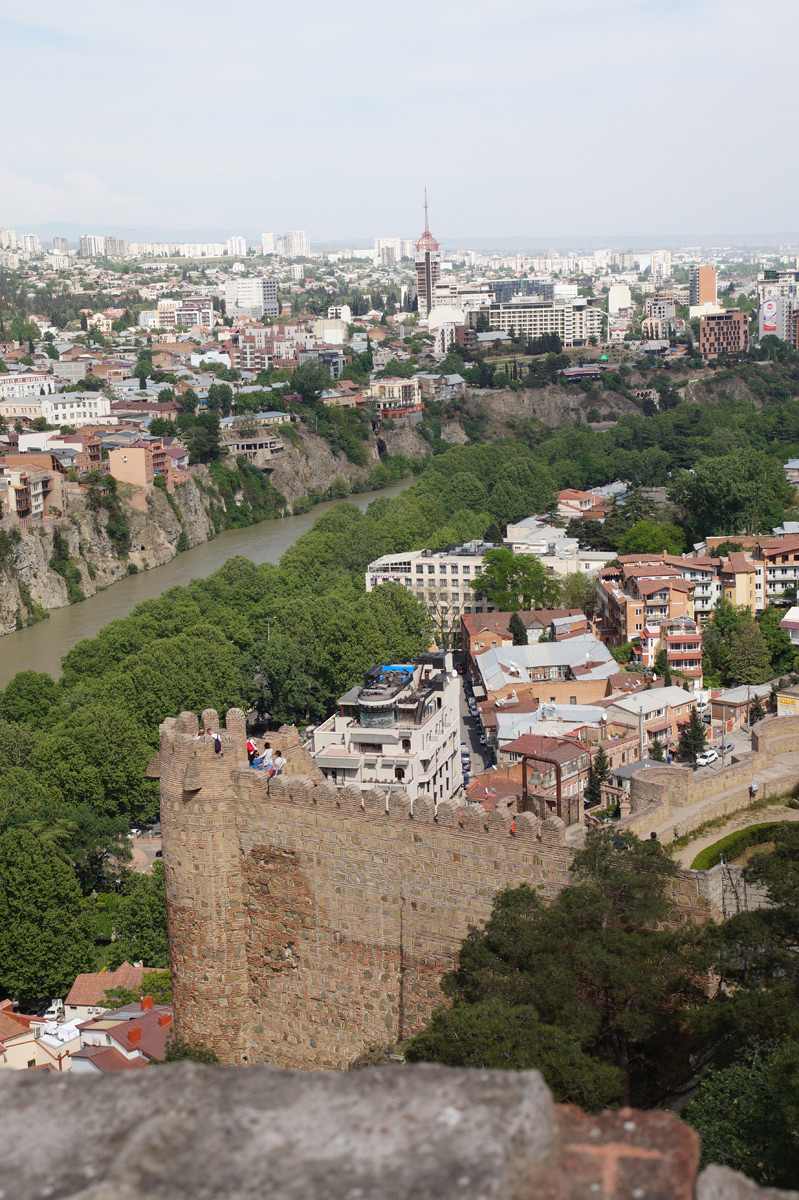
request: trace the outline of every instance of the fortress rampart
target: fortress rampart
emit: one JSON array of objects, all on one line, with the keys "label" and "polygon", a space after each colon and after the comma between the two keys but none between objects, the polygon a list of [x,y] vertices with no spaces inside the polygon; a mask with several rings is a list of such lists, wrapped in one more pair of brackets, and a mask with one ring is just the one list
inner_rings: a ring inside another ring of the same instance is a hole
[{"label": "fortress rampart", "polygon": [[[432,801],[384,794],[337,788],[324,780],[290,728],[268,736],[289,762],[284,776],[270,780],[247,765],[245,714],[234,708],[221,729],[216,712],[184,713],[161,724],[159,753],[151,763],[149,774],[160,777],[163,847],[177,1033],[212,1047],[223,1061],[307,1068],[347,1066],[368,1044],[396,1041],[421,1028],[440,1001],[439,977],[453,966],[467,927],[486,923],[497,891],[527,881],[554,897],[568,882],[569,853],[561,820],[442,803],[435,814]],[[211,737],[196,737],[199,729],[219,729],[223,753],[216,755]]]}]

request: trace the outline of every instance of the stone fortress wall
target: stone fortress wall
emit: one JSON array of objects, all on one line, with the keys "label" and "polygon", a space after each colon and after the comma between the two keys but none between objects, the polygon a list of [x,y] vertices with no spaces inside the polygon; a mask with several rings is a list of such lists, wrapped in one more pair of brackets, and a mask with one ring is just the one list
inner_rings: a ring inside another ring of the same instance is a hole
[{"label": "stone fortress wall", "polygon": [[[391,796],[328,784],[299,743],[296,730],[284,728],[268,738],[289,760],[285,776],[270,780],[247,765],[245,715],[233,708],[221,729],[217,713],[185,714],[161,724],[159,753],[150,764],[150,775],[160,777],[163,844],[177,1033],[210,1046],[225,1063],[271,1063],[283,1067],[344,1067],[371,1043],[387,1044],[419,1030],[442,1000],[439,977],[452,967],[468,926],[486,923],[497,891],[527,881],[552,898],[568,883],[570,856],[562,820],[445,803],[434,813],[432,801]],[[223,754],[215,754],[211,737],[196,738],[198,728],[220,730]]]}]

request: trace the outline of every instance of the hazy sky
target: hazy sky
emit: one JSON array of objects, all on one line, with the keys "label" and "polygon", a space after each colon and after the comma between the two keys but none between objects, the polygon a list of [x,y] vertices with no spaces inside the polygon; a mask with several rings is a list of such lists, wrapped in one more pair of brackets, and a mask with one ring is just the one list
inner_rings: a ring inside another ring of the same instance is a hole
[{"label": "hazy sky", "polygon": [[307,228],[316,239],[419,235],[422,223],[422,190],[429,186],[431,229],[446,238],[711,232],[775,234],[797,228],[796,91],[798,0],[545,0],[409,0],[389,5],[359,0],[265,3],[261,0],[140,0],[135,4],[41,0],[32,8],[0,0],[3,115],[0,143],[0,223],[18,230],[61,220],[106,233],[121,225],[131,241],[146,227],[238,231]]}]

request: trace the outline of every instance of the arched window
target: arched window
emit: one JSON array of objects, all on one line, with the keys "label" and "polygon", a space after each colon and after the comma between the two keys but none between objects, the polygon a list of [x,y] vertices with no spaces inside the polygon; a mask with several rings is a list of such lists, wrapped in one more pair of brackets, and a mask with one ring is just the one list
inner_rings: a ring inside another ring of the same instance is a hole
[{"label": "arched window", "polygon": [[405,773],[404,768],[398,767],[395,770],[395,780],[398,782],[403,782],[405,777]]}]

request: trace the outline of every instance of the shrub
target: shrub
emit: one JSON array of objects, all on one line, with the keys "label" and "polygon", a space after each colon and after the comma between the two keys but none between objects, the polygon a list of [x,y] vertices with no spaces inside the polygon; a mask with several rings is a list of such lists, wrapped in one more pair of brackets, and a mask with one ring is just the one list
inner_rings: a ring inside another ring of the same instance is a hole
[{"label": "shrub", "polygon": [[769,842],[774,831],[780,827],[781,822],[772,822],[758,825],[753,825],[731,833],[699,852],[691,864],[692,870],[706,870],[718,865],[723,854],[726,861],[734,860],[750,847],[759,845]]}]

